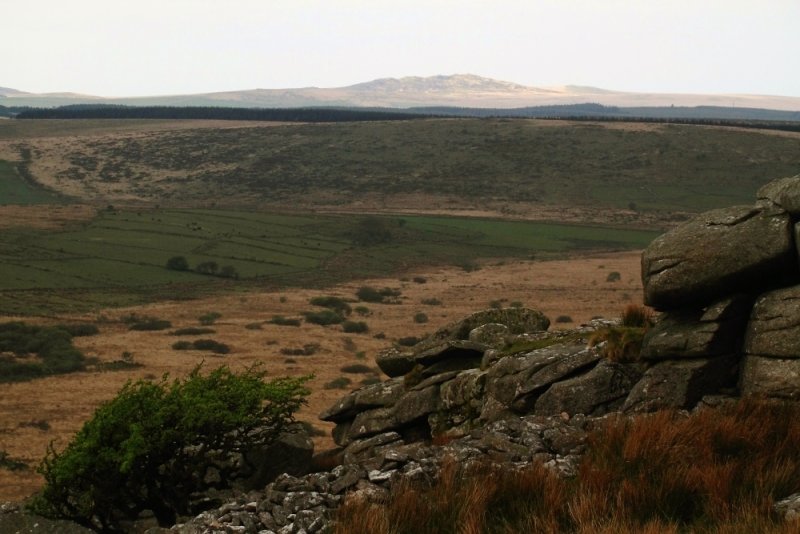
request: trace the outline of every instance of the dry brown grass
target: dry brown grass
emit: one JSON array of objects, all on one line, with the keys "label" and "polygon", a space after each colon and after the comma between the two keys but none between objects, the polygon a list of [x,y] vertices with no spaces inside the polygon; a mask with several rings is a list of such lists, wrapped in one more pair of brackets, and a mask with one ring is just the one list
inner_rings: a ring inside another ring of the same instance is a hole
[{"label": "dry brown grass", "polygon": [[[77,347],[103,362],[118,360],[123,352],[129,352],[142,367],[125,371],[81,373],[4,386],[0,401],[0,449],[34,467],[43,456],[51,439],[62,449],[100,403],[113,397],[126,380],[161,376],[164,372],[180,378],[202,359],[210,367],[224,363],[237,370],[257,362],[263,364],[271,376],[315,374],[308,406],[301,411],[298,417],[328,431],[333,425],[317,421],[317,415],[346,392],[342,389],[324,389],[324,385],[341,375],[341,366],[358,363],[370,364],[377,353],[406,335],[420,337],[482,308],[497,299],[520,300],[552,317],[567,313],[579,324],[596,316],[615,317],[627,302],[641,302],[638,253],[632,252],[541,262],[486,263],[480,270],[468,273],[459,268],[434,268],[406,273],[399,277],[356,281],[327,288],[233,294],[190,301],[163,302],[145,306],[101,312],[100,335],[76,339]],[[323,327],[304,323],[298,327],[285,327],[268,323],[275,314],[294,318],[307,309],[310,298],[326,294],[352,299],[357,289],[364,285],[399,288],[402,292],[398,305],[369,305],[370,315],[364,318],[371,331],[365,335],[346,334],[337,326]],[[171,345],[177,340],[167,332],[136,332],[117,320],[132,313],[171,321],[175,329],[197,325],[198,315],[213,310],[223,315],[214,325],[214,339],[231,347],[231,352],[223,357],[197,351],[173,351]],[[0,501],[23,499],[42,485],[34,470],[12,471],[0,469]],[[287,358],[280,349],[317,343],[321,348],[312,355]],[[443,304],[423,307],[430,321],[422,325],[412,321],[422,299],[435,299]],[[53,322],[97,321],[98,315],[53,318]],[[623,276],[621,284],[605,284],[607,270],[620,271]],[[331,437],[314,437],[317,451],[334,446]],[[48,421],[48,431],[25,425],[31,421]],[[426,284],[413,283],[413,276],[425,276]],[[570,328],[574,324],[557,324],[552,328]],[[252,323],[259,323],[262,329],[247,329]],[[385,340],[373,337],[379,332],[385,334]],[[356,357],[358,351],[366,354],[366,360]]]},{"label": "dry brown grass", "polygon": [[36,205],[32,206],[6,205],[0,206],[0,229],[14,228],[37,229],[52,229],[59,228],[82,221],[87,221],[93,218],[96,212],[95,208],[87,205],[77,204],[70,205]]},{"label": "dry brown grass", "polygon": [[621,417],[610,421],[590,436],[589,447],[575,480],[563,480],[541,465],[517,471],[501,466],[486,464],[466,469],[452,462],[444,464],[439,480],[431,486],[398,485],[386,504],[378,505],[351,498],[339,512],[336,533],[508,533],[521,532],[642,533],[699,532],[703,533],[800,532],[800,523],[785,523],[772,512],[773,501],[800,490],[800,406],[749,399],[717,409],[706,409],[690,415],[667,411],[630,420]]}]

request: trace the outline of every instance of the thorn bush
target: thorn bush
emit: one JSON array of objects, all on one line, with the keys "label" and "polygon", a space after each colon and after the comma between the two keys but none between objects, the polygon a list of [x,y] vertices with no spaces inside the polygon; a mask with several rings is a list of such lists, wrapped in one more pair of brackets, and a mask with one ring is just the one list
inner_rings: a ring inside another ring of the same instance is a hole
[{"label": "thorn bush", "polygon": [[91,528],[106,531],[118,529],[121,521],[135,519],[145,510],[152,510],[162,527],[174,524],[177,516],[190,514],[190,494],[202,489],[202,471],[216,454],[229,454],[273,441],[284,428],[294,420],[293,415],[305,401],[308,391],[303,384],[310,378],[280,378],[265,383],[263,371],[252,367],[237,375],[225,366],[203,375],[198,365],[185,379],[170,380],[166,375],[158,382],[146,381],[128,382],[112,400],[102,405],[63,451],[57,452],[52,445],[38,470],[45,478],[45,486],[31,504],[33,511],[48,517],[69,519]]}]

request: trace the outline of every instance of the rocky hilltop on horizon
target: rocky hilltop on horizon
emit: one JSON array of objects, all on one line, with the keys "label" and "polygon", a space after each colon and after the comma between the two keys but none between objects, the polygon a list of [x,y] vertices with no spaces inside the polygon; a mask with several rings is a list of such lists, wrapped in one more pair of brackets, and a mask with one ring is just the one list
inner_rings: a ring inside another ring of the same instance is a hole
[{"label": "rocky hilltop on horizon", "polygon": [[455,74],[424,77],[412,76],[397,78],[383,78],[343,87],[327,88],[314,87],[273,89],[267,88],[182,95],[143,96],[108,98],[70,93],[35,94],[6,88],[0,89],[0,103],[7,106],[26,106],[45,107],[87,103],[98,104],[247,107],[296,107],[319,106],[406,108],[413,107],[445,106],[487,108],[513,108],[535,106],[595,103],[610,106],[632,107],[667,106],[729,106],[794,111],[800,110],[800,97],[769,95],[683,94],[622,92],[593,87],[570,85],[551,87],[532,87],[470,74]]}]

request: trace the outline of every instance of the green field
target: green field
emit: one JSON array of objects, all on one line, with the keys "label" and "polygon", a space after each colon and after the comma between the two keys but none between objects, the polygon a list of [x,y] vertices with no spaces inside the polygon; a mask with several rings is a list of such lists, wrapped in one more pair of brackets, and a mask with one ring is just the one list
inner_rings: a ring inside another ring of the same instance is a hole
[{"label": "green field", "polygon": [[[362,276],[384,275],[421,264],[467,265],[477,259],[491,257],[530,257],[537,254],[561,254],[574,250],[642,248],[655,236],[655,232],[573,225],[460,218],[414,216],[361,218],[349,216],[315,216],[217,210],[154,210],[133,212],[108,210],[86,224],[61,231],[8,230],[0,233],[0,265],[4,274],[0,282],[0,313],[44,314],[65,311],[84,311],[106,306],[132,304],[160,298],[190,297],[233,286],[266,287],[324,284]],[[191,268],[208,261],[235,268],[241,278],[238,282],[195,272],[168,270],[165,265],[169,257],[185,256]],[[385,230],[377,242],[364,244],[363,233],[376,226]]]},{"label": "green field", "polygon": [[8,162],[0,160],[0,205],[7,204],[24,205],[57,203],[61,200],[56,195],[26,182],[18,173],[14,166]]}]

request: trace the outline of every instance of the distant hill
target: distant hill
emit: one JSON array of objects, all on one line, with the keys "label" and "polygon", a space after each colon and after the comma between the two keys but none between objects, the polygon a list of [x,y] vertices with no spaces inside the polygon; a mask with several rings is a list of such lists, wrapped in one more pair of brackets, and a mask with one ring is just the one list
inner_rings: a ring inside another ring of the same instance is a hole
[{"label": "distant hill", "polygon": [[600,88],[570,85],[557,87],[534,87],[467,74],[422,77],[384,78],[339,88],[317,88],[257,89],[199,94],[111,98],[66,93],[34,94],[11,89],[0,89],[5,106],[49,107],[85,103],[118,104],[140,106],[191,106],[280,108],[329,106],[338,107],[366,107],[389,108],[433,107],[493,108],[502,109],[592,103],[615,107],[686,107],[709,106],[715,108],[754,108],[789,111],[800,111],[800,97],[757,95],[719,95],[636,93],[614,91]]},{"label": "distant hill", "polygon": [[34,96],[30,93],[26,93],[12,88],[0,87],[0,97],[17,96]]}]

